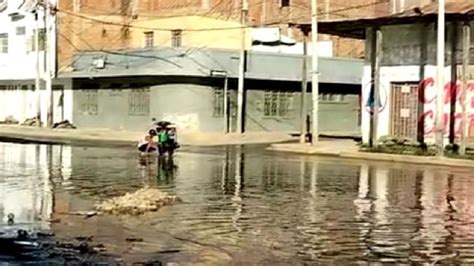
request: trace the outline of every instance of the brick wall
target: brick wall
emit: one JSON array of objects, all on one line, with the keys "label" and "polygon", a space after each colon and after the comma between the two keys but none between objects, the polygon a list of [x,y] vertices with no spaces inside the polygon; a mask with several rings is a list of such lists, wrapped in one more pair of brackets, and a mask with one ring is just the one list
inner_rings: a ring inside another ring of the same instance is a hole
[{"label": "brick wall", "polygon": [[[103,0],[79,0],[79,4],[74,9],[73,0],[60,1],[59,9],[65,12],[59,12],[59,54],[60,70],[65,70],[71,65],[74,52],[88,50],[114,49],[130,47],[130,33],[128,27],[120,27],[87,20],[65,13],[71,12],[109,22],[120,24],[129,24],[135,19],[158,17],[166,17],[182,15],[202,15],[227,20],[239,21],[241,0]],[[249,23],[254,26],[263,26],[268,25],[279,26],[283,32],[298,40],[302,40],[302,34],[297,30],[287,28],[288,21],[298,18],[310,18],[310,0],[290,0],[290,6],[282,7],[282,0],[249,0]],[[384,15],[388,13],[390,5],[389,0],[331,0],[327,2],[319,0],[319,8],[323,19],[336,19]],[[364,57],[364,44],[360,41],[334,37],[330,37],[334,44],[334,50],[335,56],[346,57]],[[329,38],[325,35],[320,38]]]}]

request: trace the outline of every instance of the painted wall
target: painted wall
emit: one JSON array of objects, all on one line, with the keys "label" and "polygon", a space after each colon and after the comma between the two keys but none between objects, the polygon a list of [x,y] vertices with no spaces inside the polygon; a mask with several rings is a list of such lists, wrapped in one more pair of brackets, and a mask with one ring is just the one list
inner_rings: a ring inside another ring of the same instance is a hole
[{"label": "painted wall", "polygon": [[[405,82],[410,83],[420,83],[419,89],[423,91],[425,95],[424,99],[419,99],[419,104],[424,104],[424,112],[417,117],[419,119],[424,117],[425,121],[424,129],[425,139],[428,143],[433,143],[435,131],[437,89],[436,86],[436,66],[425,66],[425,79],[420,79],[418,66],[405,66],[403,67],[383,67],[381,70],[381,83],[379,115],[378,132],[377,137],[379,138],[383,136],[390,135],[391,123],[390,111],[392,105],[390,87],[392,82],[401,83]],[[455,98],[456,105],[455,110],[455,131],[456,137],[460,137],[461,133],[462,112],[461,111],[461,98],[462,80],[451,81],[451,67],[446,67],[444,78],[444,92],[443,121],[444,135],[448,139],[450,122],[451,98],[450,92],[452,88],[456,91]],[[368,142],[369,137],[370,113],[367,103],[370,93],[370,86],[368,85],[363,87],[363,96],[362,103],[364,104],[362,120],[362,129],[364,142]],[[468,89],[467,98],[468,108],[467,112],[470,125],[474,125],[474,82],[472,74],[468,83]],[[367,67],[364,73],[369,73],[364,75],[364,84],[370,84],[370,67]]]},{"label": "painted wall", "polygon": [[[246,127],[247,131],[267,131],[300,132],[300,120],[301,92],[293,92],[293,102],[290,115],[287,117],[265,117],[263,112],[265,92],[261,90],[249,90],[247,94],[246,119]],[[344,99],[342,101],[338,100],[333,101],[323,100],[319,100],[319,128],[322,133],[356,134],[360,135],[359,116],[359,96],[355,94],[343,94]],[[312,110],[311,93],[307,93],[307,104],[306,113],[310,116]]]},{"label": "painted wall", "polygon": [[[154,31],[154,42],[156,47],[171,46],[171,34],[170,30],[177,29],[187,29],[182,34],[182,46],[200,48],[200,47],[229,49],[240,49],[241,43],[241,34],[240,23],[232,21],[214,19],[214,18],[199,16],[180,16],[157,19],[143,19],[133,23],[131,39],[131,46],[137,48],[143,48],[145,44],[144,32],[150,31]],[[247,31],[247,47],[250,48],[251,44],[251,32],[249,28]],[[150,30],[155,28],[160,29],[170,29],[168,30]],[[218,30],[201,30],[203,29],[220,29]],[[140,29],[141,26],[145,29]]]},{"label": "painted wall", "polygon": [[[150,110],[149,114],[138,116],[129,114],[128,103],[132,89],[128,88],[116,92],[109,89],[101,89],[98,93],[98,115],[92,115],[81,112],[80,108],[74,108],[74,122],[78,127],[101,128],[110,128],[124,130],[142,131],[148,128],[152,118],[175,121],[180,131],[224,132],[224,116],[214,116],[214,87],[222,87],[221,81],[215,84],[206,84],[202,81],[185,83],[174,83],[169,82],[150,86]],[[297,83],[284,83],[272,84],[260,83],[256,84],[252,83],[246,94],[246,131],[265,131],[298,132],[300,128],[299,120],[300,112],[300,93],[296,92],[301,86]],[[343,101],[327,102],[321,100],[320,109],[320,127],[323,132],[338,133],[356,133],[360,132],[358,124],[358,94],[346,94]],[[293,92],[293,106],[288,117],[282,118],[273,118],[264,117],[264,89],[272,90],[281,89]],[[233,115],[231,119],[232,126],[235,130],[235,121],[236,83],[233,79],[229,84],[230,97],[229,102]],[[80,106],[83,91],[79,82],[74,92],[74,106]],[[311,113],[311,105],[308,103],[307,114]],[[311,94],[308,94],[308,102],[311,98]]]},{"label": "painted wall", "polygon": [[[4,121],[7,116],[12,116],[17,120],[22,122],[28,118],[32,118],[36,116],[36,95],[34,89],[34,80],[26,80],[22,81],[0,81],[0,121]],[[53,88],[54,105],[53,114],[55,123],[65,120],[73,121],[72,112],[74,107],[73,103],[72,82],[68,79],[60,79],[53,81]],[[40,91],[41,119],[46,124],[47,118],[47,93],[43,85]],[[12,90],[10,86],[14,86],[17,88]],[[60,90],[57,86],[61,86],[64,90]]]},{"label": "painted wall", "polygon": [[[425,94],[425,99],[420,99],[418,103],[423,105],[424,111],[418,118],[424,117],[425,121],[424,130],[426,143],[434,143],[434,131],[436,115],[436,37],[434,25],[429,25],[424,30],[422,25],[406,25],[402,26],[391,26],[382,28],[384,53],[380,73],[381,88],[380,89],[379,120],[377,128],[377,138],[391,134],[391,108],[392,102],[391,83],[418,83]],[[443,117],[444,134],[447,139],[449,133],[450,115],[450,103],[451,97],[448,92],[454,85],[459,92],[462,84],[460,77],[459,65],[456,71],[452,71],[451,64],[460,64],[461,36],[460,29],[448,24],[446,47],[446,66],[444,72],[444,85],[445,89],[444,98]],[[370,109],[367,105],[370,93],[371,81],[371,69],[369,61],[371,54],[371,41],[369,36],[367,43],[367,59],[362,81],[363,104],[362,129],[363,140],[366,144],[369,140],[370,124]],[[460,136],[460,126],[462,118],[461,114],[460,93],[456,93],[456,97],[455,118],[455,135]],[[471,81],[469,87],[468,102],[470,103],[474,95],[471,88],[473,83]],[[470,106],[468,112],[470,123],[474,114],[474,106]],[[453,45],[453,40],[457,40],[457,44]]]},{"label": "painted wall", "polygon": [[[212,87],[192,84],[169,84],[165,85],[150,86],[150,112],[146,115],[130,115],[128,107],[129,96],[131,92],[130,88],[119,91],[113,91],[109,89],[103,89],[98,91],[98,115],[83,114],[78,108],[74,108],[74,121],[76,125],[80,127],[99,128],[107,128],[123,130],[145,130],[150,126],[152,117],[161,120],[170,120],[176,123],[180,130],[193,131],[197,130],[206,131],[223,131],[223,124],[221,118],[214,118],[212,115],[213,94]],[[74,105],[80,105],[82,90],[78,89],[74,91]]]}]

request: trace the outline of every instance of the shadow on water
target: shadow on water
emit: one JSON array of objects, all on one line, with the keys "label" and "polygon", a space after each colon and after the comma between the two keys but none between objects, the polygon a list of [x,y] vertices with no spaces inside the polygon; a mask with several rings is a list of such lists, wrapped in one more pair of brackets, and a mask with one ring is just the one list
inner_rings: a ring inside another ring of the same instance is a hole
[{"label": "shadow on water", "polygon": [[[134,150],[120,148],[25,145],[2,143],[0,150],[0,232],[23,230],[30,232],[52,231],[56,236],[40,240],[46,243],[51,240],[93,236],[94,242],[103,244],[108,254],[115,254],[131,261],[155,260],[165,262],[179,262],[215,264],[239,263],[244,264],[305,264],[317,262],[323,264],[356,264],[379,263],[412,264],[424,263],[467,264],[474,263],[474,193],[474,180],[471,173],[465,170],[452,168],[422,168],[415,166],[368,163],[271,153],[257,146],[198,148],[185,148],[173,158],[139,157]],[[92,208],[95,202],[132,192],[145,186],[151,186],[179,196],[185,203],[166,207],[157,212],[135,217],[94,217],[90,219],[72,217],[63,214]],[[7,216],[11,213],[15,215],[15,227],[7,226]]]}]

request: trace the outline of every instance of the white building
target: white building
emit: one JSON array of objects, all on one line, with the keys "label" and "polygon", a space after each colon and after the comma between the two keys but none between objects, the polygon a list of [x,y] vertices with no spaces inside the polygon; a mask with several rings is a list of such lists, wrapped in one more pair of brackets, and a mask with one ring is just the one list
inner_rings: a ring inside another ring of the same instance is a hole
[{"label": "white building", "polygon": [[[35,92],[35,85],[37,56],[34,45],[36,24],[38,22],[40,41],[38,58],[39,71],[41,79],[45,78],[45,46],[45,30],[44,13],[41,7],[38,12],[38,21],[35,20],[35,0],[0,0],[0,107],[0,122],[10,116],[21,122],[28,118],[36,117],[37,98]],[[54,81],[54,122],[71,118],[72,110],[64,110],[62,106],[72,107],[72,100],[72,91],[68,90],[70,83],[63,81]],[[56,18],[52,13],[48,18],[50,29],[50,52],[51,62],[56,62]],[[46,123],[47,100],[43,80],[40,87],[40,97],[42,116],[42,121]],[[55,7],[56,0],[50,0],[50,6]],[[53,74],[55,71],[55,64],[51,64]]]},{"label": "white building", "polygon": [[[319,24],[321,33],[329,33],[366,40],[366,61],[362,81],[362,133],[364,143],[368,143],[370,138],[374,140],[387,135],[412,139],[424,142],[428,144],[434,143],[435,131],[435,122],[437,113],[436,46],[436,30],[437,4],[431,4],[411,9],[391,16],[366,19],[357,19],[323,22]],[[474,3],[464,3],[446,3],[446,30],[445,53],[446,62],[444,72],[443,115],[444,137],[455,142],[461,135],[461,123],[463,119],[460,96],[463,82],[462,63],[462,49],[463,25],[465,21],[472,21],[470,14],[474,9]],[[468,137],[474,137],[474,92],[473,87],[474,70],[472,62],[474,58],[471,52],[470,57],[471,64],[467,74],[469,81],[467,89],[467,109]],[[381,53],[379,57],[375,56],[375,32],[377,28],[380,32],[381,40]],[[376,58],[380,59],[379,78],[379,86],[375,87],[373,82],[377,77],[374,70]],[[373,86],[379,93],[379,99],[374,101],[372,91]],[[373,116],[374,110],[378,113],[378,120]],[[471,38],[471,50],[474,45],[474,38]],[[472,22],[469,29],[472,33]],[[371,125],[376,125],[373,131]]]}]

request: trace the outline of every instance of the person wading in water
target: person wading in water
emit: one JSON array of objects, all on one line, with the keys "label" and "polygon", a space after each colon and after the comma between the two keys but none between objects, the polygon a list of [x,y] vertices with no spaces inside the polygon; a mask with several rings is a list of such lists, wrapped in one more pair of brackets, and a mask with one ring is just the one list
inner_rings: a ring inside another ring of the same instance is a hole
[{"label": "person wading in water", "polygon": [[156,130],[152,129],[151,129],[145,137],[139,142],[138,146],[138,150],[143,153],[154,152],[156,152],[158,149],[157,142],[156,140],[157,134]]}]

